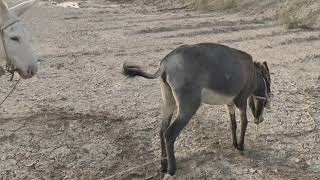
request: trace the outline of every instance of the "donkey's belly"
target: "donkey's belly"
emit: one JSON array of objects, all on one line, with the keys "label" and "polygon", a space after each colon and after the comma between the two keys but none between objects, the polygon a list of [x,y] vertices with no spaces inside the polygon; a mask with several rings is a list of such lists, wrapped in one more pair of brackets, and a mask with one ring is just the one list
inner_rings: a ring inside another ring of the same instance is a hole
[{"label": "donkey's belly", "polygon": [[203,88],[201,92],[201,101],[204,103],[212,105],[216,105],[231,104],[233,100],[235,97],[231,95],[230,96],[215,92],[215,91],[209,89]]}]

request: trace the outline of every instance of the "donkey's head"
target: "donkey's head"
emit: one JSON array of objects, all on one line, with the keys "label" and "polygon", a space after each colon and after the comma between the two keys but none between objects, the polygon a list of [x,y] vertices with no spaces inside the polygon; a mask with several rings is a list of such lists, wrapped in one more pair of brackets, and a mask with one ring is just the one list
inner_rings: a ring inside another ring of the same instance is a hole
[{"label": "donkey's head", "polygon": [[265,108],[269,109],[270,107],[270,102],[271,90],[270,86],[271,82],[270,74],[268,66],[266,62],[260,63],[255,62],[255,66],[257,74],[257,84],[256,89],[253,95],[249,99],[249,105],[253,114],[255,123],[258,124],[264,121],[263,115],[264,109]]},{"label": "donkey's head", "polygon": [[30,42],[31,37],[24,27],[19,21],[18,17],[20,16],[34,4],[36,0],[29,0],[11,8],[8,8],[6,4],[3,0],[0,0],[0,29],[1,27],[0,36],[0,54],[1,58],[6,60],[10,70],[18,72],[21,77],[25,79],[30,78],[37,72],[37,61],[31,47]]}]

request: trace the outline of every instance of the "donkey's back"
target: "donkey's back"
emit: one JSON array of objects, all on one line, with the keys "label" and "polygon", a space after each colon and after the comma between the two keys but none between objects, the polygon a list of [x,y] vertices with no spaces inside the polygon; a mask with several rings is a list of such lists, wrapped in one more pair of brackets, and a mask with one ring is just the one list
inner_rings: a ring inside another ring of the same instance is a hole
[{"label": "donkey's back", "polygon": [[[214,92],[223,96],[235,97],[240,93],[242,89],[248,86],[253,74],[254,65],[253,64],[252,57],[248,54],[242,51],[218,44],[210,43],[200,43],[202,44],[186,45],[181,46],[170,53],[165,57],[161,64],[164,70],[162,77],[164,81],[169,81],[170,85],[176,88],[181,88],[191,83],[194,88],[199,88],[205,92],[215,91]],[[218,105],[222,103],[214,103]]]}]

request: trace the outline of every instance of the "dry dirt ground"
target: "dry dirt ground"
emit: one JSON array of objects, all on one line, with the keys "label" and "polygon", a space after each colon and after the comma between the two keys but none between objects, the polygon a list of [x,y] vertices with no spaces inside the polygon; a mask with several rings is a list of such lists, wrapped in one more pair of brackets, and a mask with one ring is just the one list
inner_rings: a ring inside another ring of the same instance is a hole
[{"label": "dry dirt ground", "polygon": [[[162,58],[179,45],[203,42],[213,42],[222,43],[248,52],[258,61],[268,61],[272,72],[272,89],[274,96],[271,110],[266,112],[265,119],[257,132],[250,113],[249,125],[246,138],[246,149],[243,157],[232,148],[229,127],[229,120],[224,107],[203,105],[176,142],[176,154],[178,158],[177,179],[320,179],[320,31],[299,29],[287,31],[266,16],[248,16],[239,14],[206,13],[200,14],[195,12],[175,11],[156,12],[151,8],[129,4],[117,4],[113,2],[97,0],[89,0],[81,3],[79,9],[58,7],[46,1],[41,1],[22,18],[24,23],[32,33],[34,50],[42,59],[39,72],[33,79],[21,81],[14,93],[0,109],[0,179],[159,179],[159,144],[158,131],[161,118],[161,98],[158,80],[147,80],[140,78],[129,79],[122,76],[120,66],[125,61],[140,64],[150,71],[154,71]],[[15,82],[8,82],[8,75],[1,77],[0,99],[4,98]],[[16,4],[19,0],[12,0],[10,5]],[[144,166],[133,169],[145,163],[150,163]]]}]

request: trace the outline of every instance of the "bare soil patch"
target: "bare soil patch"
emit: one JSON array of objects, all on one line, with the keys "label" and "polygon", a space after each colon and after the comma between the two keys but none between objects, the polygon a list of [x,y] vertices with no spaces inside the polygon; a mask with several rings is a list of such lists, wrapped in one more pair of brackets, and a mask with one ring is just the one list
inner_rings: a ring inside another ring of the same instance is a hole
[{"label": "bare soil patch", "polygon": [[[268,16],[256,16],[237,13],[220,13],[214,12],[204,13],[188,12],[180,10],[157,12],[152,7],[124,2],[90,0],[80,1],[79,8],[65,8],[57,6],[48,1],[42,1],[23,17],[23,21],[33,34],[34,49],[43,60],[40,65],[40,70],[35,78],[23,81],[14,93],[0,110],[0,179],[109,179],[151,179],[159,179],[159,162],[155,161],[159,158],[160,149],[158,130],[161,119],[161,95],[158,81],[150,81],[140,78],[129,80],[120,74],[120,65],[124,62],[132,62],[142,65],[150,71],[155,70],[160,60],[168,53],[179,45],[203,42],[219,42],[248,52],[258,61],[268,61],[272,74],[272,90],[274,94],[271,111],[266,112],[265,121],[257,132],[250,115],[245,154],[242,156],[232,148],[228,117],[225,108],[220,106],[202,106],[178,140],[176,145],[178,161],[177,179],[320,179],[320,165],[320,90],[320,79],[319,30],[298,29],[286,31]],[[8,93],[14,82],[8,82],[9,75],[1,77],[1,99]],[[153,162],[145,166],[132,169],[148,162]],[[120,175],[112,176],[125,170],[130,170]],[[19,2],[14,0],[10,5]]]}]

